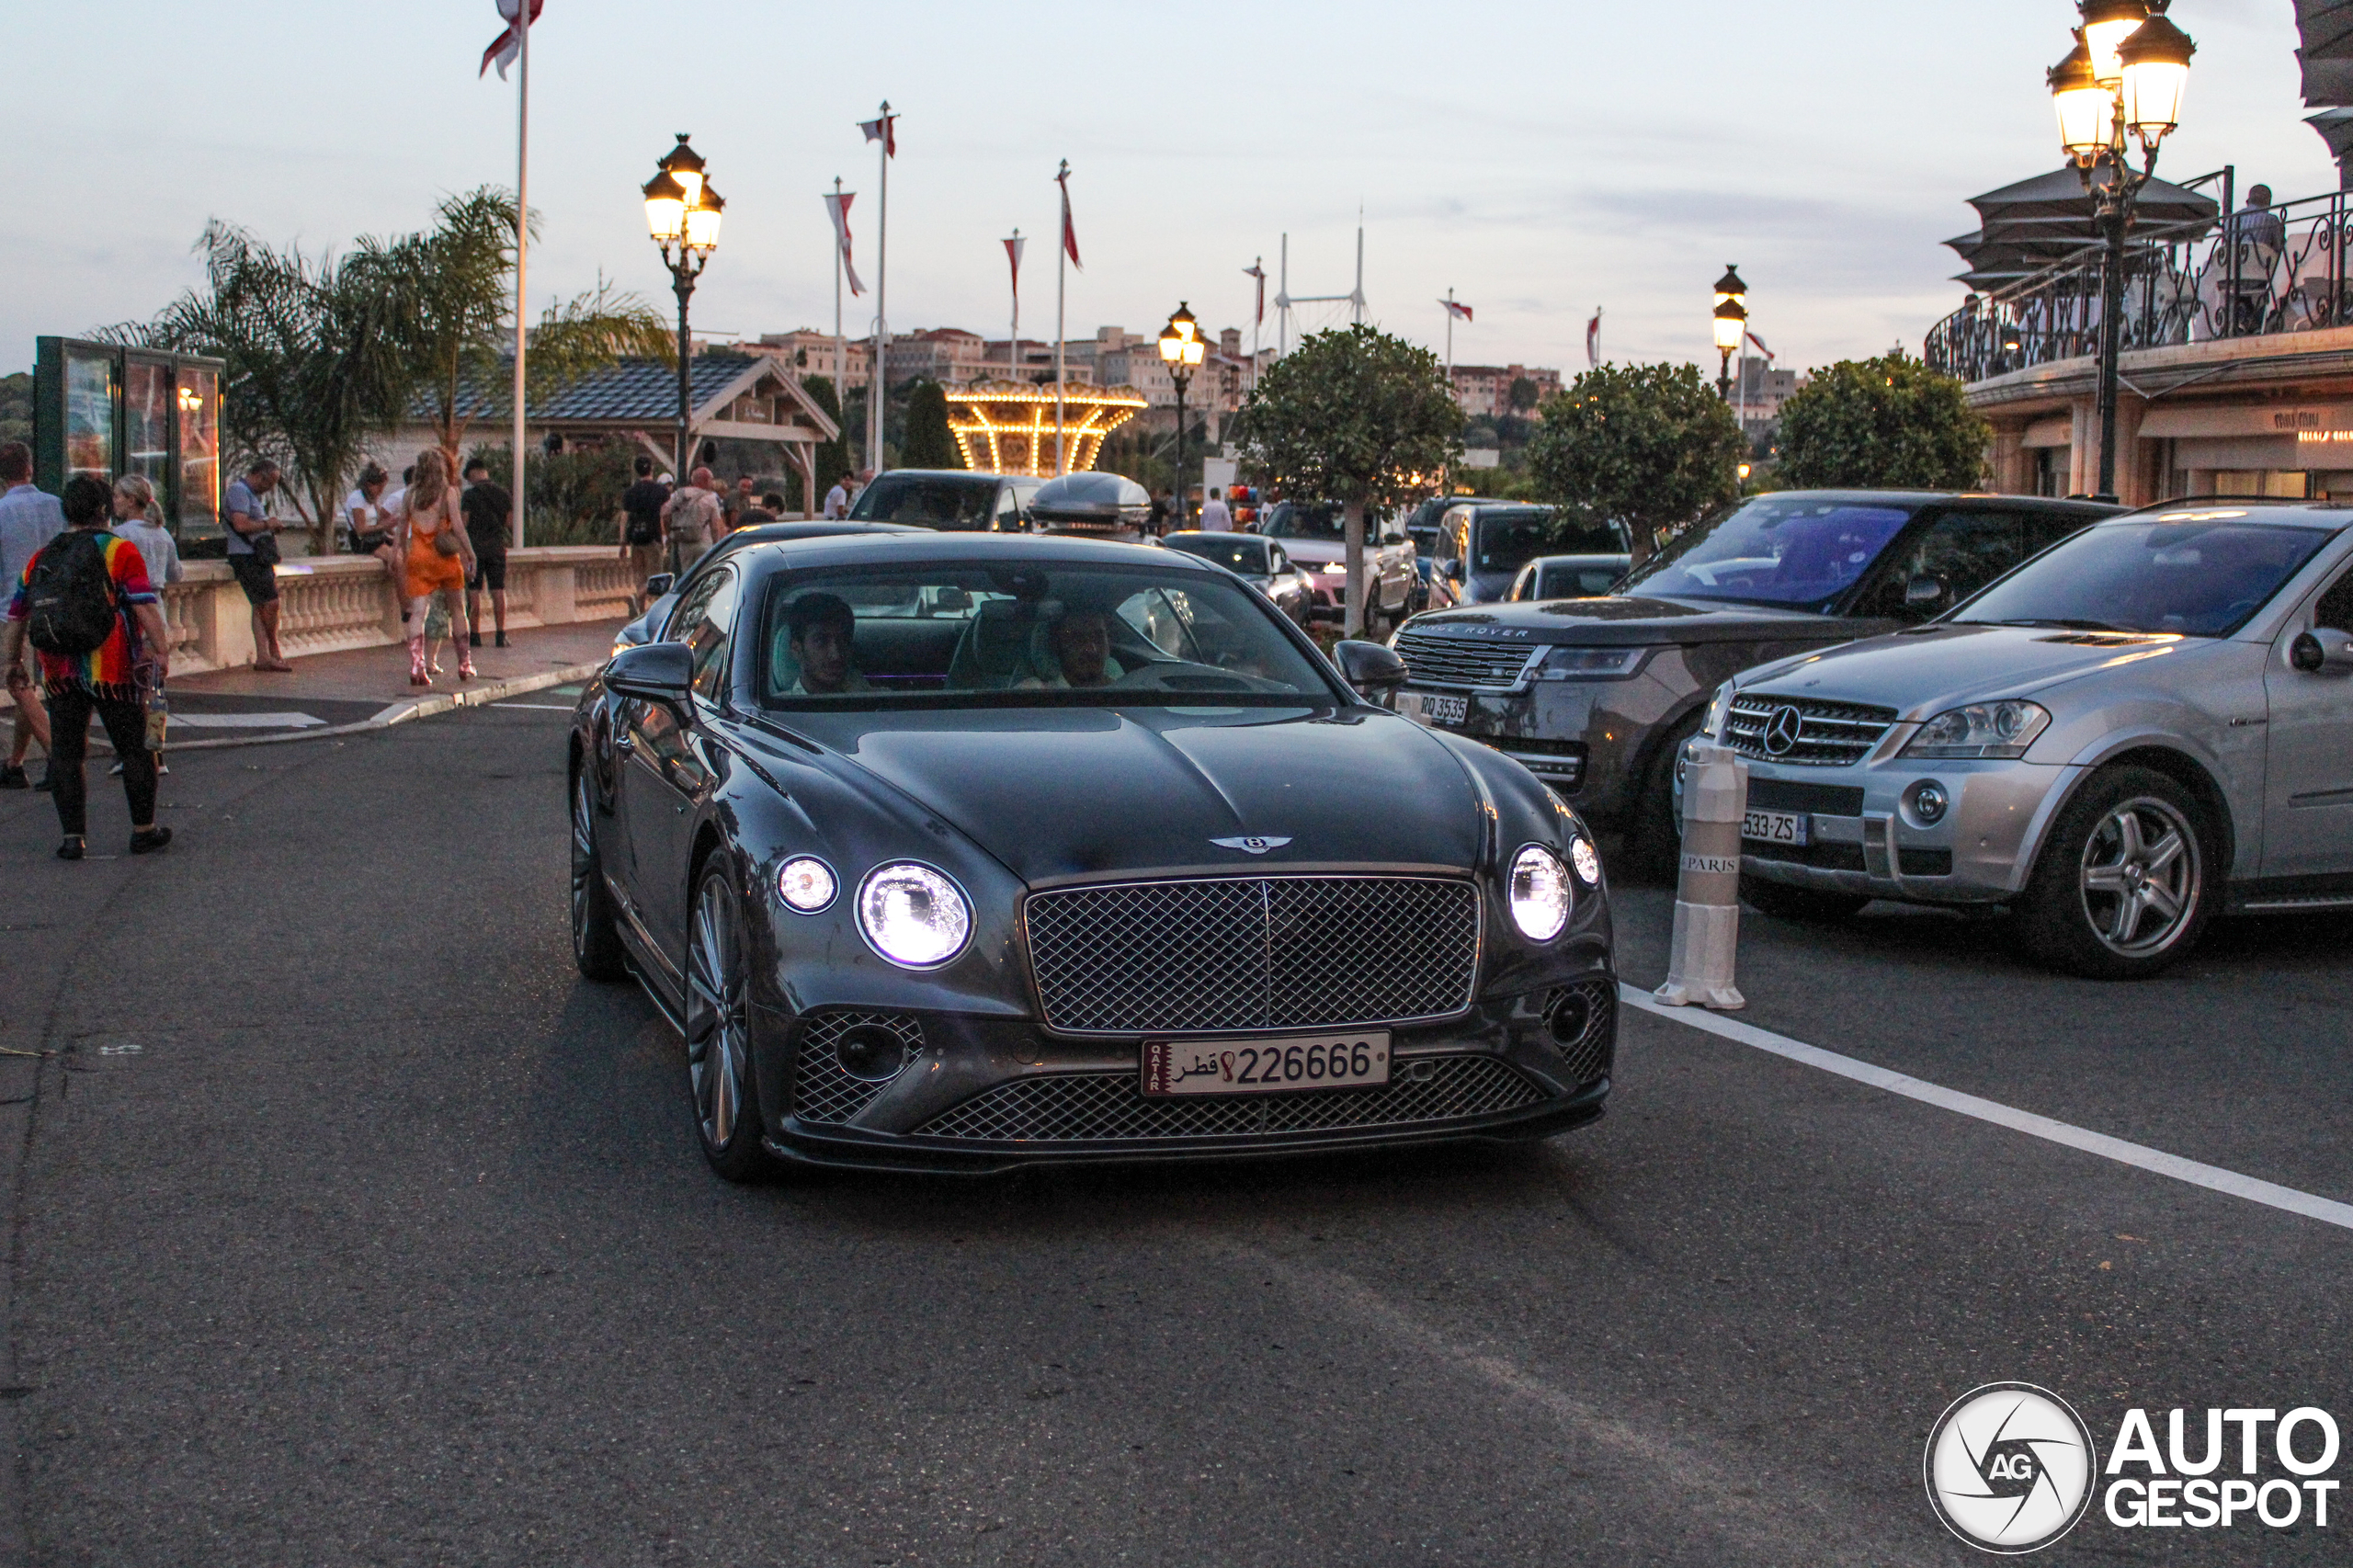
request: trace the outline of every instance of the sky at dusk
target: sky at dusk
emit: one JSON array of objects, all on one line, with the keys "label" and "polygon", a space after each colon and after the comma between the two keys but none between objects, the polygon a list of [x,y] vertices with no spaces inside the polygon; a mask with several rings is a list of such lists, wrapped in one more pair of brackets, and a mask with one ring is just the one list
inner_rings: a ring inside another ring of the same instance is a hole
[{"label": "sky at dusk", "polygon": [[[1187,7],[905,0],[810,7],[756,0],[548,0],[533,38],[533,295],[590,288],[599,273],[670,310],[667,278],[643,230],[637,189],[676,131],[690,131],[728,205],[722,242],[694,302],[697,325],[747,335],[833,324],[832,252],[819,193],[846,179],[862,267],[875,263],[875,159],[854,126],[887,97],[904,117],[891,185],[889,312],[894,331],[950,324],[1002,336],[1008,311],[1003,235],[1033,234],[1022,290],[1024,335],[1051,331],[1055,163],[1068,157],[1085,269],[1069,278],[1070,335],[1109,324],[1154,333],[1181,298],[1211,326],[1250,326],[1249,263],[1290,238],[1294,294],[1345,292],[1361,203],[1370,316],[1379,325],[1437,347],[1449,286],[1478,312],[1455,336],[1458,360],[1584,367],[1584,322],[1602,305],[1608,358],[1712,360],[1709,286],[1730,260],[1750,283],[1753,324],[1790,368],[1917,344],[1961,296],[1944,239],[1975,226],[1966,197],[2058,165],[2043,73],[2069,46],[2067,0],[1680,0],[1676,4],[1197,3]],[[15,7],[1,104],[17,190],[0,229],[0,370],[30,367],[36,336],[150,315],[200,275],[189,245],[210,217],[313,249],[422,226],[440,194],[514,179],[514,87],[474,73],[498,22],[493,0],[114,0],[110,5]],[[2177,0],[2170,14],[2200,44],[2184,127],[2166,145],[2159,173],[2183,178],[2229,163],[2288,198],[2330,189],[2336,174],[2298,98],[2291,0]]]}]

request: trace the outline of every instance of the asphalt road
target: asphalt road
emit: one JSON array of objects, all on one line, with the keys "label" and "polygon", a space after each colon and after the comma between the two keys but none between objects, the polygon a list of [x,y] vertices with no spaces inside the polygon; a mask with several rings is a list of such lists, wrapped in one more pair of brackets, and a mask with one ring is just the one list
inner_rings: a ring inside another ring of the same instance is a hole
[{"label": "asphalt road", "polygon": [[[634,991],[578,982],[565,949],[560,714],[530,707],[467,711],[362,737],[186,755],[165,784],[168,855],[57,864],[45,799],[0,795],[0,1166],[8,1227],[0,1436],[19,1456],[0,1504],[0,1559],[47,1564],[1317,1564],[1954,1563],[1983,1560],[1942,1531],[1922,1499],[1921,1447],[1939,1410],[1977,1383],[2022,1379],[2063,1392],[2107,1446],[2127,1407],[2324,1407],[2353,1425],[2353,1233],[1907,1100],[1643,1014],[1628,1015],[1614,1110],[1598,1127],[1534,1149],[964,1183],[823,1176],[737,1189],[711,1178],[694,1148],[677,1040]],[[1958,1089],[2327,1197],[2353,1199],[2343,1146],[2353,923],[2227,926],[2178,977],[2130,988],[2052,979],[2011,959],[1995,926],[1896,911],[1824,932],[1752,917],[1742,954],[1752,1023]],[[2341,1560],[2336,1528],[2121,1530],[2095,1513],[2042,1561],[2294,1562]],[[1651,984],[1664,973],[1666,894],[1632,889],[1622,897],[1624,974]],[[95,790],[94,850],[119,848],[121,801]]]}]

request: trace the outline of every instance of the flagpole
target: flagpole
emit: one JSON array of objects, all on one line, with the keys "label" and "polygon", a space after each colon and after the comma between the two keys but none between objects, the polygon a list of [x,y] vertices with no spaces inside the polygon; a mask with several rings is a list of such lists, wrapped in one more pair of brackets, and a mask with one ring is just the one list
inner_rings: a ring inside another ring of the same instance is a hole
[{"label": "flagpole", "polygon": [[1069,247],[1069,219],[1066,179],[1070,168],[1066,159],[1063,159],[1057,177],[1062,207],[1061,227],[1057,239],[1057,323],[1054,363],[1055,385],[1056,476],[1066,472],[1064,423],[1066,270]]},{"label": "flagpole", "polygon": [[874,354],[870,375],[869,421],[869,469],[879,474],[882,468],[887,338],[887,227],[888,172],[892,139],[891,107],[886,99],[881,105],[880,187],[878,207],[877,305]]},{"label": "flagpole", "polygon": [[[846,401],[847,392],[846,368],[846,345],[843,312],[843,256],[838,227],[834,246],[835,281],[835,344],[836,352],[833,376],[837,409]],[[835,210],[838,214],[843,181],[836,176],[835,198]]]},{"label": "flagpole", "polygon": [[1452,308],[1455,290],[1450,285],[1447,299],[1446,322],[1446,370],[1450,396],[1454,390],[1452,335],[1452,324],[1456,314]]},{"label": "flagpole", "polygon": [[516,344],[513,392],[512,507],[511,546],[519,550],[525,546],[526,482],[526,354],[527,348],[528,152],[529,48],[531,0],[518,0],[517,24],[519,33],[519,56],[516,297]]},{"label": "flagpole", "polygon": [[1012,236],[1013,244],[1009,251],[1011,291],[1011,335],[1008,347],[1008,380],[1019,381],[1018,325],[1018,244],[1020,234],[1017,224]]},{"label": "flagpole", "polygon": [[1260,342],[1264,312],[1264,290],[1263,255],[1253,257],[1256,288],[1250,381],[1251,389],[1256,390],[1260,366],[1261,347]]}]

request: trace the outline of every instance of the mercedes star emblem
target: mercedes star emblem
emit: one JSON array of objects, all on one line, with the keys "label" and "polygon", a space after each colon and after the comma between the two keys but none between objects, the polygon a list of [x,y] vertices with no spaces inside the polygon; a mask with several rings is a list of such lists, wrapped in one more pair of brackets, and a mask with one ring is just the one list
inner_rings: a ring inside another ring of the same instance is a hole
[{"label": "mercedes star emblem", "polygon": [[1798,709],[1791,705],[1784,705],[1776,709],[1768,718],[1763,734],[1763,745],[1768,753],[1777,756],[1787,754],[1799,743],[1802,726],[1802,717]]}]

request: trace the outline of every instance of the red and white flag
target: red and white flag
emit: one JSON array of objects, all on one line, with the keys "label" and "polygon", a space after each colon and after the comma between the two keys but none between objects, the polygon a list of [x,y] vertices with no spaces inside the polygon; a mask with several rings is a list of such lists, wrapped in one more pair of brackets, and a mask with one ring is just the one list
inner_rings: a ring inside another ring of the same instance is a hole
[{"label": "red and white flag", "polygon": [[1001,241],[1006,249],[1010,264],[1013,286],[1017,292],[1019,269],[1027,240],[1017,234]]},{"label": "red and white flag", "polygon": [[847,221],[847,213],[856,193],[844,192],[839,194],[824,193],[823,198],[835,230],[840,257],[852,295],[863,294],[863,287],[852,261],[852,244]]},{"label": "red and white flag", "polygon": [[867,142],[883,142],[885,156],[895,159],[895,119],[900,116],[888,114],[872,120],[858,122]]},{"label": "red and white flag", "polygon": [[1252,267],[1243,269],[1245,275],[1252,277],[1256,282],[1256,321],[1263,324],[1265,304],[1265,290],[1266,275],[1262,266],[1254,264]]},{"label": "red and white flag", "polygon": [[1745,335],[1748,342],[1756,346],[1769,365],[1774,359],[1776,356],[1762,340],[1752,332]]},{"label": "red and white flag", "polygon": [[1600,344],[1602,315],[1602,307],[1597,307],[1588,324],[1586,330],[1586,350],[1590,368],[1598,369],[1600,365]]},{"label": "red and white flag", "polygon": [[[497,10],[506,23],[505,30],[483,53],[478,79],[495,65],[502,79],[506,79],[508,70],[517,57],[522,40],[522,24],[518,19],[522,0],[496,0]],[[529,20],[535,23],[540,15],[543,0],[529,0]]]},{"label": "red and white flag", "polygon": [[1067,184],[1069,170],[1065,162],[1056,177],[1061,192],[1062,244],[1072,265],[1083,270],[1075,238]]},{"label": "red and white flag", "polygon": [[1446,309],[1451,317],[1468,322],[1473,320],[1473,310],[1470,305],[1449,299],[1438,301]]}]

